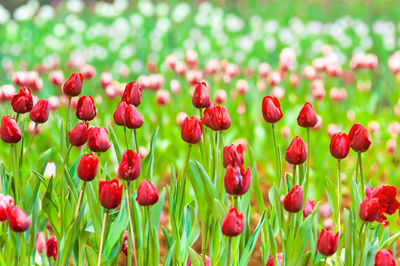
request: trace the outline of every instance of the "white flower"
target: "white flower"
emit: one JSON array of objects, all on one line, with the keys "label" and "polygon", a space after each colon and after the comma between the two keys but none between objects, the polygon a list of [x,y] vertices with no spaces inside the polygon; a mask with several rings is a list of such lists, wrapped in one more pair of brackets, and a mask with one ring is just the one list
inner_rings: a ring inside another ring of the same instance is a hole
[{"label": "white flower", "polygon": [[0,3],[0,24],[3,24],[7,22],[10,18],[10,14],[8,10],[6,10]]}]

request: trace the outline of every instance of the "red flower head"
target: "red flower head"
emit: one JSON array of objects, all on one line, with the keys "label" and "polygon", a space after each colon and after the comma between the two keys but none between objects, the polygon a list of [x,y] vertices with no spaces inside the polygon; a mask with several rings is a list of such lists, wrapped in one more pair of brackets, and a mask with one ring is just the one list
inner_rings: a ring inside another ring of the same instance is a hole
[{"label": "red flower head", "polygon": [[73,73],[69,78],[64,84],[63,87],[63,93],[70,97],[78,96],[81,92],[82,91],[83,75],[80,73]]},{"label": "red flower head", "polygon": [[300,211],[303,205],[304,191],[302,187],[298,185],[294,185],[290,191],[284,198],[283,202],[283,206],[285,210],[292,213],[296,213]]},{"label": "red flower head", "polygon": [[359,214],[360,218],[364,221],[368,222],[372,222],[376,220],[379,216],[380,207],[378,198],[370,198],[366,197],[362,202],[360,205]]},{"label": "red flower head", "polygon": [[23,210],[18,206],[13,205],[9,205],[7,209],[7,220],[11,229],[15,232],[20,233],[26,231],[29,227],[31,222],[29,218]]},{"label": "red flower head", "polygon": [[30,114],[30,119],[36,123],[44,123],[48,120],[50,108],[50,104],[48,100],[42,99],[40,99],[34,106],[31,111]]},{"label": "red flower head", "polygon": [[243,148],[241,144],[239,144],[236,148],[233,144],[229,146],[225,146],[223,150],[223,165],[225,169],[229,165],[235,166],[244,164],[243,149]]},{"label": "red flower head", "polygon": [[305,144],[302,138],[297,136],[292,140],[292,141],[286,151],[286,155],[285,157],[287,162],[291,163],[289,164],[297,165],[301,164],[305,162],[307,157],[307,152]]},{"label": "red flower head", "polygon": [[371,144],[371,139],[367,128],[365,128],[362,124],[358,123],[353,125],[349,133],[350,145],[350,146],[354,151],[359,152],[366,152]]},{"label": "red flower head", "polygon": [[100,180],[99,185],[99,199],[102,206],[107,209],[113,209],[119,206],[120,203],[122,198],[123,189],[123,185],[122,183],[120,187],[117,179],[114,179],[110,181],[108,180]]},{"label": "red flower head", "polygon": [[150,181],[146,180],[142,180],[140,183],[138,188],[136,201],[142,206],[146,206],[155,204],[158,200],[159,199],[159,195],[157,190],[155,186]]},{"label": "red flower head", "polygon": [[127,104],[131,104],[137,107],[138,106],[141,104],[142,98],[142,89],[140,83],[136,81],[132,81],[134,82],[129,82],[125,87],[125,89],[122,96],[122,100],[126,102]]},{"label": "red flower head", "polygon": [[128,242],[129,232],[126,230],[125,229],[123,236],[123,240],[121,248],[121,251],[126,255],[127,255],[128,247]]},{"label": "red flower head", "polygon": [[200,141],[202,133],[203,127],[202,129],[202,124],[198,118],[194,116],[191,116],[190,119],[186,117],[182,125],[181,132],[181,136],[184,141],[188,143],[195,144],[196,144]]},{"label": "red flower head", "polygon": [[322,230],[317,242],[317,249],[322,255],[326,256],[330,256],[334,254],[337,251],[339,242],[339,232],[334,235],[332,231],[323,229]]},{"label": "red flower head", "polygon": [[19,128],[17,123],[14,118],[12,118],[9,116],[3,116],[2,119],[0,129],[0,136],[1,138],[4,142],[13,144],[18,142],[21,140],[22,136],[21,130]]},{"label": "red flower head", "polygon": [[244,224],[243,213],[239,214],[236,208],[231,208],[222,222],[221,229],[222,227],[222,233],[226,236],[231,237],[239,235],[243,230],[244,228]]},{"label": "red flower head", "polygon": [[139,128],[143,125],[144,121],[143,118],[139,112],[134,105],[130,104],[126,107],[125,112],[125,125],[130,129],[135,129]]},{"label": "red flower head", "polygon": [[139,154],[130,149],[128,149],[122,156],[118,171],[118,173],[119,177],[125,180],[130,181],[134,180],[138,178],[141,172],[141,159]]},{"label": "red flower head", "polygon": [[92,181],[95,177],[97,173],[97,169],[99,160],[99,158],[94,156],[92,153],[90,153],[83,156],[82,156],[79,162],[77,169],[77,173],[78,177],[84,181]]},{"label": "red flower head", "polygon": [[330,146],[330,152],[332,156],[339,160],[344,158],[348,155],[350,147],[348,134],[342,133],[336,133],[332,136]]},{"label": "red flower head", "polygon": [[96,109],[93,98],[90,96],[81,96],[78,100],[76,108],[76,114],[77,118],[81,120],[90,121],[94,119],[96,115]]},{"label": "red flower head", "polygon": [[375,266],[395,266],[396,264],[393,254],[392,250],[388,249],[384,249],[377,252],[375,258]]},{"label": "red flower head", "polygon": [[306,199],[305,204],[303,211],[303,216],[306,217],[310,215],[313,211],[315,207],[315,200],[312,200]]},{"label": "red flower head", "polygon": [[55,236],[54,236],[47,240],[46,245],[46,254],[48,258],[53,257],[54,261],[56,261],[58,257],[58,245],[57,240]]},{"label": "red flower head", "polygon": [[[281,252],[277,254],[277,258],[276,258],[279,264],[279,266],[282,266],[283,262],[283,253]],[[270,256],[267,262],[266,266],[275,266],[273,258],[273,256]]]},{"label": "red flower head", "polygon": [[209,107],[210,103],[210,101],[209,90],[206,82],[199,82],[195,87],[195,89],[193,94],[192,101],[193,104],[196,108],[201,109]]},{"label": "red flower head", "polygon": [[[385,213],[390,215],[395,213],[397,209],[400,209],[400,202],[396,199],[397,191],[396,187],[388,185],[382,185],[372,190],[371,188],[367,188],[366,193],[366,197],[372,199],[378,199],[379,203],[379,217],[375,220],[385,226],[388,226],[387,217],[383,214]],[[361,213],[361,206],[360,211]]]},{"label": "red flower head", "polygon": [[18,93],[13,96],[11,102],[12,107],[15,112],[21,114],[28,112],[30,112],[33,106],[33,100],[30,89],[29,88],[23,87],[21,87]]},{"label": "red flower head", "polygon": [[113,115],[114,123],[120,126],[125,126],[125,111],[128,105],[124,100],[120,101]]},{"label": "red flower head", "polygon": [[8,195],[6,196],[5,196],[2,194],[0,194],[0,222],[3,222],[7,220],[7,209],[14,204],[12,197]]},{"label": "red flower head", "polygon": [[46,242],[45,237],[43,232],[38,232],[35,241],[35,247],[36,251],[40,254],[44,253],[43,252],[46,248]]},{"label": "red flower head", "polygon": [[89,133],[88,122],[86,121],[81,121],[72,129],[70,130],[69,135],[69,140],[71,144],[78,147],[84,145],[86,142],[88,138]]},{"label": "red flower head", "polygon": [[88,145],[91,151],[98,153],[107,151],[111,146],[111,145],[108,138],[108,134],[107,130],[103,127],[94,127],[90,129],[88,144]]},{"label": "red flower head", "polygon": [[226,191],[229,194],[239,196],[245,194],[248,190],[250,186],[252,179],[250,168],[248,168],[245,172],[243,165],[235,166],[228,165],[228,166],[225,173],[224,179],[224,183]]},{"label": "red flower head", "polygon": [[297,119],[299,126],[307,128],[310,128],[314,127],[317,123],[318,122],[318,118],[314,109],[312,105],[311,104],[307,102],[308,103],[305,103],[299,114]]},{"label": "red flower head", "polygon": [[279,121],[283,116],[281,109],[280,104],[277,98],[269,96],[267,96],[263,98],[262,103],[262,110],[263,116],[266,122],[273,123],[275,123]]},{"label": "red flower head", "polygon": [[210,103],[209,107],[204,111],[204,116],[203,120],[205,125],[215,131],[221,131],[226,130],[230,127],[231,123],[231,120],[228,111],[225,107],[218,106],[213,103]]}]

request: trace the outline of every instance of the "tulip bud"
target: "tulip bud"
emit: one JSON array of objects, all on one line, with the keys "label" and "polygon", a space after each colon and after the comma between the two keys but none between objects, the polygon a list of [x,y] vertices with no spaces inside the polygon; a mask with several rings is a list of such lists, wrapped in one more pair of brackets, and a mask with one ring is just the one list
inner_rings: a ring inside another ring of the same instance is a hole
[{"label": "tulip bud", "polygon": [[15,119],[10,117],[11,116],[3,116],[2,119],[0,129],[0,136],[2,140],[6,143],[9,143],[13,144],[17,143],[21,140],[22,136],[22,134]]},{"label": "tulip bud", "polygon": [[87,182],[92,181],[95,177],[97,173],[97,169],[99,160],[99,158],[94,156],[92,153],[90,153],[83,156],[82,156],[79,162],[77,169],[77,174],[80,179]]},{"label": "tulip bud", "polygon": [[70,97],[78,96],[81,92],[82,91],[83,75],[80,73],[73,73],[69,78],[64,84],[63,87],[63,93]]},{"label": "tulip bud", "polygon": [[118,171],[118,173],[119,177],[125,180],[130,181],[134,180],[138,178],[141,172],[141,161],[139,153],[135,153],[132,149],[128,149],[122,156]]},{"label": "tulip bud", "polygon": [[113,117],[115,124],[122,126],[125,126],[125,111],[128,105],[124,100],[120,101],[113,115]]},{"label": "tulip bud", "polygon": [[303,216],[306,217],[310,215],[313,211],[315,207],[315,200],[312,200],[306,199],[305,205],[303,211]]},{"label": "tulip bud", "polygon": [[296,213],[301,210],[303,204],[304,192],[303,188],[302,187],[298,185],[294,185],[290,191],[285,197],[283,201],[283,206],[285,210],[292,213]]},{"label": "tulip bud", "polygon": [[245,172],[243,165],[235,166],[228,165],[228,166],[225,173],[224,179],[224,183],[226,191],[229,194],[239,196],[245,194],[248,190],[250,186],[252,178],[251,172],[249,167]]},{"label": "tulip bud", "polygon": [[[283,253],[281,252],[277,254],[277,258],[276,258],[279,265],[280,266],[282,266],[283,262]],[[267,262],[266,266],[275,266],[273,258],[273,256],[270,256]]]},{"label": "tulip bud", "polygon": [[78,101],[77,103],[76,110],[76,114],[77,118],[81,120],[90,121],[94,119],[96,115],[96,109],[93,98],[90,96],[81,96]]},{"label": "tulip bud", "polygon": [[330,146],[330,152],[332,156],[339,160],[344,158],[348,155],[350,147],[349,138],[347,134],[343,133],[336,133],[332,136]]},{"label": "tulip bud", "polygon": [[91,151],[98,153],[107,151],[111,146],[111,145],[108,138],[108,134],[107,130],[103,127],[92,127],[90,131],[89,136],[88,145]]},{"label": "tulip bud", "polygon": [[47,240],[46,245],[46,254],[48,258],[53,257],[54,261],[56,261],[58,257],[58,245],[57,240],[55,236],[54,236]]},{"label": "tulip bud", "polygon": [[375,256],[375,266],[395,266],[396,264],[393,254],[392,250],[388,249],[382,249],[377,252]]},{"label": "tulip bud", "polygon": [[28,112],[30,112],[33,106],[33,99],[31,93],[29,89],[25,87],[21,87],[18,93],[13,96],[11,102],[12,107],[15,112],[21,114]]},{"label": "tulip bud", "polygon": [[339,242],[339,232],[334,235],[332,231],[328,230],[322,229],[317,242],[317,249],[322,255],[326,256],[330,256],[334,254],[337,251]]},{"label": "tulip bud", "polygon": [[236,148],[233,144],[229,146],[225,146],[223,150],[223,165],[225,169],[229,165],[235,166],[244,164],[243,149],[242,145],[239,144]]},{"label": "tulip bud", "polygon": [[143,118],[139,112],[134,105],[130,104],[126,107],[125,112],[125,125],[130,129],[135,129],[139,128],[143,125],[144,121]]},{"label": "tulip bud", "polygon": [[158,105],[163,106],[169,103],[170,99],[170,96],[168,91],[164,90],[160,89],[162,90],[158,90],[156,94],[156,101]]},{"label": "tulip bud", "polygon": [[299,114],[297,119],[299,126],[307,128],[311,128],[315,126],[317,124],[318,120],[318,118],[313,107],[309,102],[305,103]]},{"label": "tulip bud", "polygon": [[137,193],[136,201],[142,206],[146,206],[155,204],[158,200],[159,196],[158,192],[156,188],[150,181],[146,180],[142,180],[139,185]]},{"label": "tulip bud", "polygon": [[[204,265],[205,266],[211,266],[211,262],[210,258],[206,255],[205,254]],[[190,259],[189,257],[186,265],[187,266],[192,266],[192,264]],[[202,258],[202,254],[199,254],[200,258]]]},{"label": "tulip bud", "polygon": [[263,98],[262,105],[262,110],[263,116],[265,120],[266,121],[270,123],[275,123],[279,121],[283,116],[282,112],[281,111],[280,104],[277,98],[269,96],[267,96]]},{"label": "tulip bud", "polygon": [[371,144],[371,139],[367,129],[361,124],[354,124],[349,132],[350,146],[354,151],[359,152],[366,152]]},{"label": "tulip bud", "polygon": [[5,196],[2,194],[0,194],[0,222],[5,222],[3,221],[7,220],[7,209],[14,204],[12,197],[8,195],[6,196]]},{"label": "tulip bud", "polygon": [[210,99],[208,86],[206,82],[199,82],[195,87],[194,94],[193,92],[192,102],[195,107],[199,109],[206,108],[210,105]]},{"label": "tulip bud", "polygon": [[285,157],[287,162],[294,165],[298,165],[304,163],[306,160],[307,156],[307,152],[305,144],[302,138],[297,136],[292,140],[292,141],[286,151],[286,155]]},{"label": "tulip bud", "polygon": [[117,179],[114,179],[110,181],[108,180],[100,180],[99,185],[99,199],[102,206],[107,209],[113,209],[119,206],[120,203],[122,198],[123,189],[123,185],[122,183],[120,187]]},{"label": "tulip bud", "polygon": [[231,120],[228,111],[226,107],[217,106],[213,103],[210,103],[209,107],[204,111],[204,116],[203,120],[205,125],[215,131],[220,131],[227,130],[231,125]]},{"label": "tulip bud", "polygon": [[128,247],[128,242],[129,232],[126,230],[125,229],[123,236],[123,240],[121,248],[121,251],[126,255],[127,255]]},{"label": "tulip bud", "polygon": [[49,79],[51,83],[55,86],[61,86],[64,81],[64,75],[62,71],[60,70],[54,70],[49,73]]},{"label": "tulip bud", "polygon": [[18,206],[13,205],[9,205],[7,209],[7,220],[11,229],[15,232],[19,233],[22,232],[26,231],[29,227],[31,222],[29,218],[23,210]]},{"label": "tulip bud", "polygon": [[360,218],[364,221],[368,222],[372,222],[376,220],[377,219],[379,215],[380,207],[379,200],[376,198],[370,198],[366,197],[362,202],[360,205],[359,214]]},{"label": "tulip bud", "polygon": [[38,232],[36,237],[35,244],[36,251],[41,255],[46,248],[46,240],[43,232]]},{"label": "tulip bud", "polygon": [[80,121],[75,127],[69,131],[69,140],[71,144],[71,145],[79,147],[85,144],[88,138],[89,133],[88,122],[86,121]]},{"label": "tulip bud", "polygon": [[192,144],[196,144],[200,141],[202,134],[203,129],[200,120],[196,117],[191,115],[190,120],[187,116],[182,124],[181,135],[182,139],[186,142]]},{"label": "tulip bud", "polygon": [[226,216],[222,222],[221,229],[222,227],[222,233],[226,236],[231,237],[239,235],[243,230],[244,228],[244,224],[243,213],[239,214],[236,208],[231,208],[226,215]]},{"label": "tulip bud", "polygon": [[30,113],[30,117],[32,121],[33,121],[36,123],[44,123],[48,120],[50,108],[50,104],[48,100],[42,99],[40,99],[33,107]]},{"label": "tulip bud", "polygon": [[135,81],[131,82],[129,82],[125,87],[125,89],[122,96],[122,100],[126,102],[127,104],[131,104],[135,106],[136,107],[140,105],[142,100],[142,88],[139,82]]}]

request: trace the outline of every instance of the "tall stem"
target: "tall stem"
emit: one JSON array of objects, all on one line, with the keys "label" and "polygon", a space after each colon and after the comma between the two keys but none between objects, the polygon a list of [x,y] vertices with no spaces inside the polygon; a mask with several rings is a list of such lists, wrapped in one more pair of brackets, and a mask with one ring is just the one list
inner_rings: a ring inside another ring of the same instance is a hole
[{"label": "tall stem", "polygon": [[68,143],[68,139],[69,125],[69,117],[70,113],[71,101],[72,97],[68,97],[67,111],[65,125],[65,129],[66,143]]},{"label": "tall stem", "polygon": [[308,189],[309,180],[310,164],[310,159],[311,155],[310,148],[310,128],[307,128],[307,160],[306,177],[306,186]]},{"label": "tall stem", "polygon": [[101,262],[102,252],[105,235],[105,232],[107,220],[108,211],[107,209],[105,213],[104,213],[102,229],[101,235],[100,246],[99,250],[97,266],[100,266]]},{"label": "tall stem", "polygon": [[64,232],[64,217],[65,199],[65,167],[67,159],[71,150],[73,146],[71,145],[70,144],[63,159],[62,165],[61,168],[61,172],[63,173],[61,177],[61,209],[60,214],[61,232]]},{"label": "tall stem", "polygon": [[232,265],[231,254],[231,237],[229,237],[228,244],[228,254],[227,261],[227,265],[230,266]]},{"label": "tall stem", "polygon": [[33,129],[33,134],[32,134],[27,147],[26,149],[22,160],[22,164],[24,163],[26,156],[29,150],[34,138],[36,134],[37,126],[38,128],[38,123],[35,123],[34,130]]},{"label": "tall stem", "polygon": [[[358,234],[362,236],[361,241],[361,246],[360,253],[361,251],[360,259],[360,263],[359,265],[361,266],[362,264],[362,257],[364,249],[366,237],[368,229],[366,222],[363,222],[361,227],[360,229],[360,233]],[[364,228],[365,226],[365,230]]]},{"label": "tall stem", "polygon": [[358,156],[360,171],[361,186],[363,195],[364,195],[365,191],[365,185],[363,176],[362,161],[361,152],[358,152]]},{"label": "tall stem", "polygon": [[126,126],[124,126],[124,135],[126,144],[126,148],[129,149],[128,139],[127,134]]},{"label": "tall stem", "polygon": [[19,203],[20,196],[23,196],[21,195],[20,186],[20,180],[18,176],[17,175],[17,169],[16,152],[16,148],[15,144],[11,144],[10,148],[11,150],[11,156],[13,171],[14,178],[15,194],[16,202]]},{"label": "tall stem", "polygon": [[214,156],[213,161],[213,170],[212,174],[213,180],[214,182],[216,178],[216,174],[217,158],[217,152],[215,140],[215,134],[213,134],[212,137],[213,153]]},{"label": "tall stem", "polygon": [[135,142],[136,152],[137,153],[139,153],[139,147],[137,137],[137,133],[136,129],[133,130]]},{"label": "tall stem", "polygon": [[[205,156],[205,165],[208,172],[209,169],[208,154],[206,150],[206,130],[204,126],[203,128],[202,135],[203,137],[202,144],[199,144],[203,146],[203,148]],[[200,117],[201,121],[203,118],[203,113],[202,109],[199,109]]]},{"label": "tall stem", "polygon": [[[132,246],[134,261],[136,257],[136,253],[134,233],[133,220],[132,215],[131,202],[130,197],[132,189],[132,182],[128,182],[128,188],[124,191],[126,192],[126,196],[128,211],[129,217],[130,229],[131,239],[133,247]],[[130,262],[132,258],[128,258],[129,260]],[[129,252],[128,253],[129,255]]]},{"label": "tall stem", "polygon": [[359,173],[358,173],[360,161],[360,157],[358,154],[357,157],[356,169],[355,174],[356,182],[358,185],[358,177]]},{"label": "tall stem", "polygon": [[184,201],[186,197],[187,192],[185,191],[187,190],[186,185],[186,172],[188,164],[190,157],[191,150],[192,146],[192,144],[189,144],[187,156],[185,162],[184,168],[183,168],[181,184],[183,183],[182,187],[180,204],[179,209],[179,210],[178,214],[180,215],[182,207],[183,207]]},{"label": "tall stem", "polygon": [[[340,160],[338,160],[337,167],[337,190],[338,196],[337,194],[338,200],[338,205],[337,212],[338,210],[337,219],[337,223],[339,235],[340,238],[341,222],[340,216],[341,208],[341,198],[342,194],[341,189],[341,179],[340,164]],[[340,253],[339,250],[338,253]]]},{"label": "tall stem", "polygon": [[[275,152],[275,158],[276,166],[279,167],[281,167],[277,164],[279,164],[279,161],[278,157],[279,157],[277,145],[276,139],[275,128],[274,123],[271,123],[273,139],[274,146]],[[281,177],[279,173],[281,171],[278,169],[276,169],[277,173],[277,181],[276,179],[277,184],[278,184]]]},{"label": "tall stem", "polygon": [[152,234],[151,221],[151,217],[150,206],[147,206],[146,209],[148,223],[148,227],[147,244],[147,265],[150,265],[150,248],[150,242],[152,239]]},{"label": "tall stem", "polygon": [[77,219],[79,212],[83,197],[86,185],[86,181],[84,181],[81,189],[78,201],[77,206],[75,213],[74,219]]},{"label": "tall stem", "polygon": [[296,175],[297,165],[294,165],[293,167],[293,171],[292,184],[292,188],[296,183]]}]

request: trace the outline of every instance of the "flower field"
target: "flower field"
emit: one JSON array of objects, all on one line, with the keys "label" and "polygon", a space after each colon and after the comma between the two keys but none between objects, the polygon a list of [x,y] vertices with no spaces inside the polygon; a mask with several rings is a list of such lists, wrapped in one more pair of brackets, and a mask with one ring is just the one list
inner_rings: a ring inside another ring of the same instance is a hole
[{"label": "flower field", "polygon": [[0,220],[0,265],[347,265],[400,265],[399,168],[400,158],[397,147],[400,130],[400,8],[392,0],[366,4],[355,1],[327,3],[313,0],[302,3],[290,0],[286,4],[274,1],[195,1],[191,3],[176,1],[82,1],[78,0],[45,2],[33,0],[0,3]]}]

